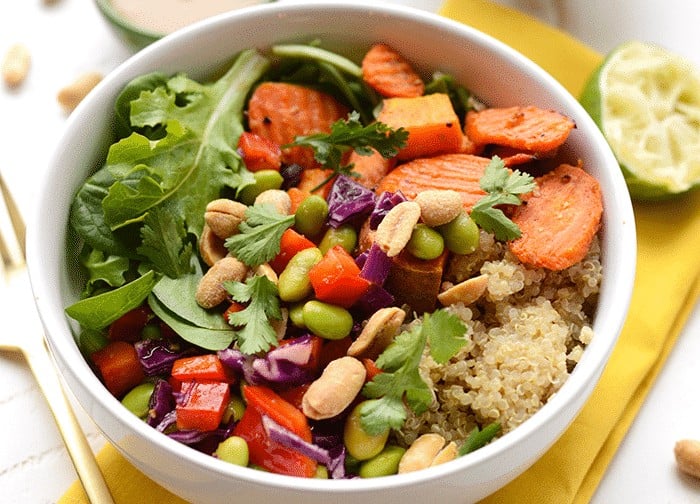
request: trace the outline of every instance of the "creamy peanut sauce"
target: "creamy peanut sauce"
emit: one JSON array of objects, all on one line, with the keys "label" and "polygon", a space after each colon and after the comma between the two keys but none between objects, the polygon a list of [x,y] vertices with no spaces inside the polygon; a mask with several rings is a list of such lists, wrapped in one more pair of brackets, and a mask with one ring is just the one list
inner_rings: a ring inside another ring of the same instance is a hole
[{"label": "creamy peanut sauce", "polygon": [[114,10],[135,26],[157,33],[166,34],[199,20],[234,9],[257,4],[264,3],[269,0],[111,0]]}]

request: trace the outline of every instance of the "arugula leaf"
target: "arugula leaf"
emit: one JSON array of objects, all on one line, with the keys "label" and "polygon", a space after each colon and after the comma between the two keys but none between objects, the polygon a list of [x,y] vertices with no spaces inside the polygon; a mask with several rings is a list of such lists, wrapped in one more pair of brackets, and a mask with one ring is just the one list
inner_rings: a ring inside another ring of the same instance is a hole
[{"label": "arugula leaf", "polygon": [[270,323],[270,319],[279,320],[282,316],[280,308],[277,288],[275,284],[264,275],[259,275],[249,278],[246,283],[238,282],[224,282],[224,286],[234,300],[247,305],[243,310],[231,313],[229,317],[229,323],[235,327],[243,327],[235,332],[240,350],[245,354],[251,355],[267,351],[278,343],[276,332]]},{"label": "arugula leaf", "polygon": [[148,213],[141,229],[142,245],[136,250],[151,262],[154,267],[169,277],[176,278],[191,271],[192,244],[187,239],[184,223],[180,217],[159,207]]},{"label": "arugula leaf", "polygon": [[394,129],[383,123],[376,121],[364,126],[357,111],[353,111],[348,116],[347,120],[338,120],[332,124],[330,133],[319,133],[303,136],[297,136],[294,141],[282,147],[302,146],[313,148],[315,160],[327,168],[333,170],[333,174],[325,181],[321,185],[339,174],[352,175],[351,169],[353,165],[341,166],[342,158],[345,153],[352,149],[361,155],[367,156],[372,154],[374,149],[386,158],[394,157],[405,144],[409,134],[404,128]]},{"label": "arugula leaf", "polygon": [[453,356],[466,342],[465,336],[466,327],[456,316],[444,310],[439,310],[430,315],[426,314],[421,322],[398,335],[393,342],[376,360],[376,365],[384,371],[376,376],[363,387],[363,395],[369,399],[362,405],[360,419],[362,428],[370,435],[377,435],[391,428],[400,429],[406,419],[407,414],[403,400],[415,414],[421,414],[428,408],[433,399],[433,392],[420,375],[419,366],[426,343],[430,344],[431,352],[444,362]]},{"label": "arugula leaf", "polygon": [[497,422],[493,422],[480,429],[477,425],[470,433],[468,437],[458,451],[458,456],[463,456],[484,446],[494,438],[499,432],[502,426]]},{"label": "arugula leaf", "polygon": [[137,279],[118,288],[95,296],[83,299],[65,308],[66,314],[81,324],[85,328],[98,330],[106,327],[127,312],[139,306],[147,297],[158,280],[152,269]]},{"label": "arugula leaf", "polygon": [[271,260],[279,253],[281,237],[285,230],[292,226],[295,220],[294,215],[282,215],[270,204],[257,204],[247,208],[245,212],[245,220],[240,224],[238,233],[226,239],[225,245],[232,254],[245,264],[252,267],[262,264]]},{"label": "arugula leaf", "polygon": [[504,161],[495,155],[488,164],[480,181],[480,187],[488,193],[478,201],[471,210],[470,217],[483,229],[494,234],[497,240],[506,241],[516,239],[521,235],[520,229],[496,205],[519,205],[523,202],[518,195],[530,192],[536,187],[533,177],[517,170],[510,172],[505,166]]}]

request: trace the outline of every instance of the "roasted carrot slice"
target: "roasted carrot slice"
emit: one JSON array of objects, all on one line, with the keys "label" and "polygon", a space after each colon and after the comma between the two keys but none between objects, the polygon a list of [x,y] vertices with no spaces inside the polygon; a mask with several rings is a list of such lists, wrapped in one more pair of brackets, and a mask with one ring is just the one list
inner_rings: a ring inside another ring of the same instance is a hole
[{"label": "roasted carrot slice", "polygon": [[560,270],[570,267],[583,259],[588,251],[592,240],[599,228],[603,209],[602,196],[599,184],[596,179],[579,167],[563,164],[554,170],[536,179],[538,188],[525,199],[526,203],[516,208],[512,217],[513,222],[518,225],[522,233],[521,237],[511,242],[509,246],[514,255],[524,264],[556,270]]},{"label": "roasted carrot slice", "polygon": [[[248,123],[250,131],[273,141],[280,145],[284,145],[293,141],[295,137],[322,132],[330,132],[331,126],[334,122],[347,116],[349,109],[328,94],[299,85],[275,82],[265,82],[256,88],[248,103]],[[304,167],[318,167],[318,163],[313,158],[313,150],[305,147],[285,148],[282,153],[282,161],[287,164],[296,163]]]},{"label": "roasted carrot slice", "polygon": [[317,194],[326,198],[332,185],[332,180],[324,183],[333,172],[332,170],[319,168],[308,168],[302,171],[300,181],[297,187],[297,189],[307,194]]},{"label": "roasted carrot slice", "polygon": [[358,154],[354,150],[349,157],[348,162],[353,164],[352,171],[359,175],[358,182],[370,189],[374,189],[378,183],[391,169],[395,164],[394,160],[385,158],[378,152],[374,151],[372,155],[367,156]]},{"label": "roasted carrot slice", "polygon": [[394,192],[400,190],[409,199],[414,199],[419,192],[430,189],[451,189],[461,193],[465,209],[469,211],[472,207],[485,193],[480,187],[479,182],[490,159],[468,154],[445,154],[429,158],[421,158],[399,165],[381,180],[376,189],[377,195],[386,190]]},{"label": "roasted carrot slice", "polygon": [[377,120],[395,129],[402,127],[407,130],[409,134],[406,146],[399,151],[397,159],[406,160],[446,153],[460,153],[464,147],[464,136],[457,116],[447,94],[438,93],[422,96],[411,98],[389,98],[385,99]]},{"label": "roasted carrot slice", "polygon": [[384,97],[415,97],[423,95],[425,87],[422,79],[414,69],[410,62],[394,49],[386,44],[379,43],[372,46],[365,55],[361,64],[364,81],[371,87]]},{"label": "roasted carrot slice", "polygon": [[521,107],[517,106],[508,108],[489,108],[478,112],[470,111],[466,118],[466,131],[469,138],[478,144],[494,144],[512,147],[519,150],[534,152],[547,152],[557,148],[565,142],[575,125],[573,120],[557,112],[543,109],[533,106]]}]

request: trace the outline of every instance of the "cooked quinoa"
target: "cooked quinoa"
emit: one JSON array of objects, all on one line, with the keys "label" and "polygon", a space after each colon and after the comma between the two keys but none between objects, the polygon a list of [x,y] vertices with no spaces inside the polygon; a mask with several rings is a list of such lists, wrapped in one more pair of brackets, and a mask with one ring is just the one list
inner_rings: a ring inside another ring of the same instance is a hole
[{"label": "cooked quinoa", "polygon": [[463,442],[476,425],[481,427],[495,421],[501,424],[501,434],[511,431],[539,410],[564,383],[593,336],[591,322],[602,276],[599,241],[595,238],[587,255],[580,263],[562,271],[529,268],[522,264],[508,251],[508,247],[482,231],[479,249],[468,256],[456,256],[449,265],[444,288],[479,274],[488,275],[488,285],[484,296],[472,306],[454,305],[448,308],[467,324],[467,344],[446,364],[438,365],[430,356],[427,348],[419,368],[423,377],[433,390],[435,399],[427,411],[418,416],[409,411],[409,417],[401,431],[397,433],[397,442],[408,445],[420,435],[429,432],[439,433],[448,441]]}]

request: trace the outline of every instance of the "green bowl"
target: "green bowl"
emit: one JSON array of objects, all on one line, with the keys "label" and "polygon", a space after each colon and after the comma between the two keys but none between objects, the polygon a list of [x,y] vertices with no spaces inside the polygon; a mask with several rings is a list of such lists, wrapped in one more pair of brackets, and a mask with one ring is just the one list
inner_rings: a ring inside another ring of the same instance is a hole
[{"label": "green bowl", "polygon": [[[144,28],[133,23],[127,19],[113,7],[113,0],[94,0],[99,11],[108,22],[110,26],[116,34],[121,39],[134,50],[138,51],[166,35],[168,33],[161,33]],[[277,0],[261,0],[260,3],[273,2]],[[147,2],[150,0],[142,0]]]}]

